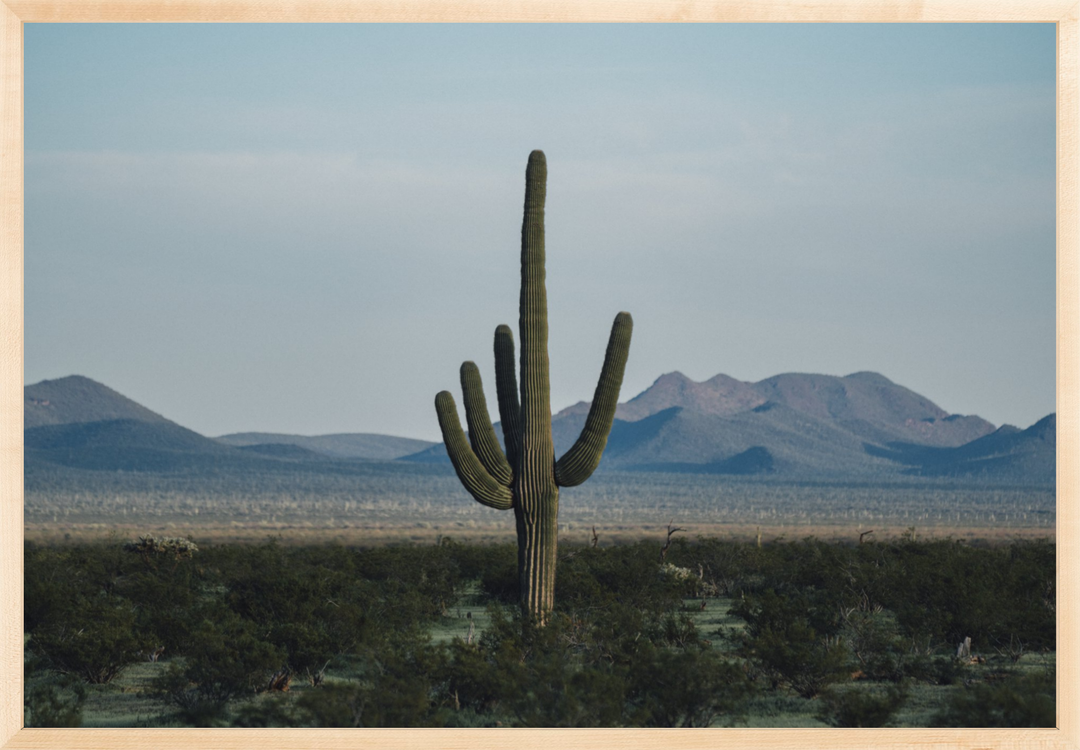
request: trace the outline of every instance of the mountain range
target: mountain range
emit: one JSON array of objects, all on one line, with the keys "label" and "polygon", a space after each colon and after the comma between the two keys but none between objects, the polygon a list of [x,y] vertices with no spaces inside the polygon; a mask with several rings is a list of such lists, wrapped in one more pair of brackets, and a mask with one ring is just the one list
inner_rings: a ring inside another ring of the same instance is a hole
[{"label": "mountain range", "polygon": [[431,446],[433,442],[373,434],[334,435],[313,437],[262,433],[241,433],[214,439],[180,426],[104,385],[86,377],[75,375],[53,380],[46,380],[24,388],[24,446],[27,465],[42,463],[85,469],[140,471],[276,470],[300,464],[340,470],[342,462],[334,459],[369,461],[393,460]]},{"label": "mountain range", "polygon": [[[752,384],[722,375],[698,383],[677,372],[663,375],[647,389],[619,406],[600,470],[608,470],[804,477],[861,478],[914,475],[1024,484],[1053,484],[1056,464],[1055,416],[1051,414],[1025,430],[1007,425],[998,428],[980,417],[949,414],[926,398],[876,373],[862,372],[842,377],[806,374],[781,374]],[[448,463],[444,445],[373,433],[306,436],[251,432],[209,438],[187,429],[87,377],[70,376],[25,387],[25,456],[29,465],[132,471],[281,470],[348,471],[356,462],[395,461]],[[579,434],[589,407],[582,401],[553,415],[552,428],[557,453],[567,450]]]},{"label": "mountain range", "polygon": [[[777,375],[755,383],[741,381],[722,374],[698,383],[678,372],[662,375],[648,389],[619,405],[601,466],[607,469],[803,477],[867,477],[893,474],[967,478],[979,480],[1053,484],[1056,448],[1053,414],[1026,431],[1007,425],[999,429],[981,417],[950,414],[925,397],[870,371],[843,376],[792,373]],[[553,415],[552,428],[557,455],[568,449],[581,431],[590,403],[581,401]],[[449,461],[441,444],[407,459],[422,461]],[[1007,441],[991,437],[998,434],[1015,436]]]}]

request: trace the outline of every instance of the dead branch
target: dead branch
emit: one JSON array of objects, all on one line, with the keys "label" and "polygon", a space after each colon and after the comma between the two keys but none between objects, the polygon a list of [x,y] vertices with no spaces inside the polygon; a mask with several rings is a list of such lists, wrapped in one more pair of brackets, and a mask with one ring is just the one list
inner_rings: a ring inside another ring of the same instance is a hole
[{"label": "dead branch", "polygon": [[268,691],[273,691],[288,692],[291,681],[291,673],[289,669],[285,668],[275,673],[270,679],[267,688]]},{"label": "dead branch", "polygon": [[683,530],[680,528],[672,528],[673,518],[667,527],[667,537],[665,543],[660,552],[660,561],[664,562],[671,544],[671,539],[674,534]]}]

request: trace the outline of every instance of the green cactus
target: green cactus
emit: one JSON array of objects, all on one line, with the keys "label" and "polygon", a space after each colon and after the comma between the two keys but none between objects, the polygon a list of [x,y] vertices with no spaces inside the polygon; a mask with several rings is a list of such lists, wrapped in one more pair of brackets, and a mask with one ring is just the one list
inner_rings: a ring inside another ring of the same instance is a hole
[{"label": "green cactus", "polygon": [[452,394],[444,390],[435,397],[436,411],[449,456],[463,485],[480,504],[501,510],[514,509],[518,541],[518,563],[522,611],[541,625],[553,608],[557,541],[558,488],[584,483],[598,465],[611,428],[628,353],[632,329],[631,315],[621,311],[615,318],[596,391],[581,435],[565,455],[555,460],[551,429],[547,310],[545,278],[544,212],[547,170],[544,152],[533,150],[528,160],[522,235],[519,328],[521,339],[520,371],[521,377],[520,401],[514,362],[514,339],[509,326],[501,325],[495,330],[494,347],[497,396],[506,452],[499,446],[486,406],[479,371],[473,362],[465,362],[460,369],[469,438],[462,431]]}]

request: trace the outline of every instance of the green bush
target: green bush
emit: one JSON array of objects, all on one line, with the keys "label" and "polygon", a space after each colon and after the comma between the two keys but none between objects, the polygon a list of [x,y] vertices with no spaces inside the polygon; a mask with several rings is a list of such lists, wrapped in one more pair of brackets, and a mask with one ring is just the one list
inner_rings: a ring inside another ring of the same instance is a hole
[{"label": "green bush", "polygon": [[[485,595],[505,604],[517,603],[520,599],[518,574],[516,558],[501,558],[492,561],[492,564],[481,572],[479,577],[480,589]],[[563,579],[564,575],[561,571],[557,584]]]},{"label": "green bush", "polygon": [[422,644],[399,645],[370,659],[364,675],[358,683],[328,685],[299,697],[298,705],[306,725],[317,727],[427,727],[440,725],[438,707],[432,700],[434,687],[431,676],[442,670],[441,651]]},{"label": "green bush", "polygon": [[862,672],[864,677],[873,680],[900,681],[905,675],[905,668],[915,659],[908,645],[900,636],[895,618],[891,611],[864,607],[841,609],[843,625],[840,635],[855,660],[853,667]]},{"label": "green bush", "polygon": [[78,679],[70,675],[50,676],[27,687],[24,694],[24,724],[28,727],[81,727],[83,706],[87,695],[86,688]]},{"label": "green bush", "polygon": [[630,669],[628,693],[630,725],[650,727],[709,727],[722,718],[730,723],[740,717],[754,688],[742,666],[722,657],[709,647],[698,649],[674,650],[663,648],[647,648]]},{"label": "green bush", "polygon": [[952,653],[931,655],[923,653],[914,655],[906,659],[902,665],[903,676],[926,682],[931,684],[945,686],[954,685],[960,682],[969,670],[969,665],[958,659]]},{"label": "green bush", "polygon": [[962,688],[949,699],[944,707],[931,718],[931,726],[940,727],[1019,728],[1056,727],[1056,680],[1054,671],[1039,671],[991,683],[976,683],[968,688]]},{"label": "green bush", "polygon": [[780,596],[770,589],[759,595],[744,597],[731,608],[731,612],[747,622],[746,632],[739,636],[739,652],[759,667],[773,688],[787,686],[803,697],[812,698],[822,691],[826,686],[847,676],[850,671],[847,648],[834,637],[820,634],[810,623],[808,613],[813,612],[804,598]]},{"label": "green bush", "polygon": [[287,696],[280,693],[262,696],[254,702],[242,705],[237,709],[235,717],[231,721],[231,727],[250,728],[284,728],[301,726],[300,719]]},{"label": "green bush", "polygon": [[270,677],[284,664],[284,656],[277,648],[261,639],[255,626],[231,613],[224,613],[218,621],[205,620],[193,634],[191,643],[182,660],[170,663],[164,673],[154,680],[154,687],[163,703],[179,710],[182,717],[196,726],[210,726],[222,719],[230,702],[241,696],[252,695],[266,688]]},{"label": "green bush", "polygon": [[680,607],[683,597],[692,593],[694,582],[673,574],[660,563],[657,544],[639,543],[631,545],[605,548],[578,548],[565,551],[560,560],[559,576],[556,583],[556,607],[563,612],[576,612],[594,610],[616,603],[637,609],[648,615],[661,615]]},{"label": "green bush", "polygon": [[898,684],[890,686],[883,691],[862,687],[854,687],[843,690],[828,689],[821,693],[817,716],[822,722],[834,727],[886,727],[906,701],[908,694],[905,686]]},{"label": "green bush", "polygon": [[75,675],[91,684],[104,684],[110,682],[128,666],[140,660],[147,649],[148,643],[144,636],[135,631],[135,613],[132,605],[124,600],[102,594],[88,598],[73,600],[52,624],[40,624],[31,635],[30,647],[45,658],[52,668],[64,673]]}]

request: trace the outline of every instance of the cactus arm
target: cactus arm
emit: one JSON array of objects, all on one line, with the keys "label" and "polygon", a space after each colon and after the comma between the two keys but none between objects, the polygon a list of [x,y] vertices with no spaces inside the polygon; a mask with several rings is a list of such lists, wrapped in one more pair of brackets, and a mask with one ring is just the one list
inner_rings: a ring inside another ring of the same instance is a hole
[{"label": "cactus arm", "polygon": [[501,510],[506,510],[512,508],[512,498],[510,489],[502,485],[491,476],[480,462],[470,446],[461,428],[454,399],[448,391],[442,391],[436,397],[435,402],[438,419],[448,453],[459,479],[472,496],[480,503],[486,506]]},{"label": "cactus arm", "polygon": [[520,409],[516,371],[514,338],[510,327],[504,324],[497,327],[494,339],[494,350],[498,404],[507,460],[511,467],[515,466],[520,449]]},{"label": "cactus arm", "polygon": [[541,150],[530,153],[526,173],[526,185],[522,233],[519,331],[521,338],[521,469],[532,481],[551,476],[554,462],[551,428],[547,306],[546,302],[544,210],[547,172],[546,159]]},{"label": "cactus arm", "polygon": [[613,421],[628,354],[632,330],[632,319],[629,313],[621,312],[615,318],[611,332],[600,377],[585,425],[577,441],[555,464],[555,479],[559,486],[576,486],[587,480],[599,464]]},{"label": "cactus arm", "polygon": [[474,453],[488,473],[500,484],[506,487],[510,487],[512,475],[511,469],[497,440],[489,415],[483,391],[481,376],[475,363],[468,361],[461,366],[460,376],[463,393],[469,439]]}]

